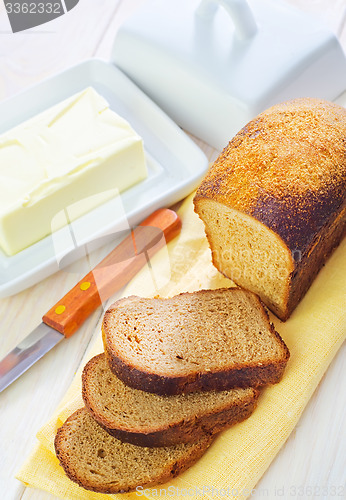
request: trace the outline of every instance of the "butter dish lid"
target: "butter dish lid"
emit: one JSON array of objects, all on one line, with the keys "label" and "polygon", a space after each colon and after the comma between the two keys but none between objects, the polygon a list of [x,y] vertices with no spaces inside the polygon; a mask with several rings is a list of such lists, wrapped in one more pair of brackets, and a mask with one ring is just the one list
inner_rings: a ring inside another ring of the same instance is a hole
[{"label": "butter dish lid", "polygon": [[111,59],[123,71],[179,125],[217,149],[221,150],[238,130],[261,111],[278,102],[297,97],[314,97],[333,100],[346,89],[346,58],[335,35],[319,21],[279,0],[150,0],[121,26],[115,39]]}]

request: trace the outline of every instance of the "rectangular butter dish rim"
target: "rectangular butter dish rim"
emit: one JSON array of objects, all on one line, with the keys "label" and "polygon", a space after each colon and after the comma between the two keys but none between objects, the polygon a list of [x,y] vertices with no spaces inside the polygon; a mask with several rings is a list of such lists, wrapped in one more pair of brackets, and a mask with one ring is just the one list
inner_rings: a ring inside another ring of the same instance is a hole
[{"label": "rectangular butter dish rim", "polygon": [[[109,103],[111,108],[126,120],[143,139],[149,174],[147,179],[127,190],[116,199],[106,203],[78,219],[73,227],[68,227],[78,238],[73,237],[74,245],[67,238],[66,245],[62,244],[66,228],[57,233],[58,238],[49,236],[10,258],[0,251],[0,298],[15,294],[39,282],[84,255],[87,249],[91,251],[110,241],[116,244],[121,240],[120,232],[127,227],[137,224],[157,208],[171,205],[188,195],[199,183],[208,168],[208,160],[201,150],[170,118],[123,73],[114,65],[98,59],[89,59],[39,83],[0,103],[0,115],[5,117],[0,126],[1,133],[87,87],[92,85]],[[57,239],[60,243],[58,253],[56,246]]]}]

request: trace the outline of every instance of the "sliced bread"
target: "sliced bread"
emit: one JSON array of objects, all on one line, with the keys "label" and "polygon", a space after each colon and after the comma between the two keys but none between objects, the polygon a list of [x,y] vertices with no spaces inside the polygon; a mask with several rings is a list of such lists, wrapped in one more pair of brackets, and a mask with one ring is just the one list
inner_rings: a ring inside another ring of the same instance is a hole
[{"label": "sliced bread", "polygon": [[235,389],[220,391],[197,392],[183,395],[163,396],[146,392],[126,386],[118,377],[111,372],[104,354],[100,354],[91,359],[84,368],[82,379],[83,386],[82,391],[84,402],[92,416],[107,432],[123,441],[142,446],[168,446],[180,443],[195,442],[208,435],[212,435],[245,419],[251,415],[256,406],[259,392],[253,388]]},{"label": "sliced bread", "polygon": [[116,302],[105,313],[102,328],[105,352],[110,368],[125,384],[144,391],[165,395],[169,395],[208,390],[225,390],[236,387],[260,386],[271,383],[277,383],[281,378],[289,357],[289,350],[270,322],[269,317],[260,300],[255,294],[239,288],[229,289],[203,290],[192,293],[184,293],[169,299],[150,299],[133,296]]},{"label": "sliced bread", "polygon": [[211,443],[212,439],[207,437],[197,443],[177,445],[173,447],[162,447],[154,448],[140,447],[120,441],[109,434],[96,423],[84,407],[72,414],[58,431],[55,440],[55,446],[56,454],[66,474],[70,479],[86,489],[104,493],[116,493],[132,491],[139,486],[145,487],[165,482],[174,477],[189,467],[199,459]]}]

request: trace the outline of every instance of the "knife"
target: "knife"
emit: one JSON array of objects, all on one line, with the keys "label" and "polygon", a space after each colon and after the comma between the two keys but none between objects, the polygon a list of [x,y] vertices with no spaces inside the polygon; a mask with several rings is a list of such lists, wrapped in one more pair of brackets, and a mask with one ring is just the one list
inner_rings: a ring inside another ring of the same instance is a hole
[{"label": "knife", "polygon": [[0,393],[45,354],[63,339],[72,336],[97,307],[128,283],[145,264],[150,262],[150,258],[169,241],[179,234],[181,227],[181,221],[176,213],[169,209],[159,209],[148,217],[138,226],[115,248],[92,270],[81,280],[43,316],[42,321],[24,340],[0,361]]}]

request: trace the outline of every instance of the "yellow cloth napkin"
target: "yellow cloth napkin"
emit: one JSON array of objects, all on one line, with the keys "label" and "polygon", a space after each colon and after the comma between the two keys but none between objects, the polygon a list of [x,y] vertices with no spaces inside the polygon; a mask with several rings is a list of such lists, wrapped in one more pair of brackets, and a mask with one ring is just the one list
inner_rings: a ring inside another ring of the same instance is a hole
[{"label": "yellow cloth napkin", "polygon": [[[250,418],[222,433],[215,441],[203,457],[191,468],[180,476],[160,487],[161,494],[177,498],[202,499],[202,494],[215,498],[227,497],[239,500],[249,497],[252,490],[292,431],[309,399],[344,339],[346,326],[346,240],[334,253],[317,277],[306,296],[288,321],[283,323],[271,316],[276,328],[290,349],[291,357],[282,380],[279,384],[266,388],[261,394],[258,407]],[[126,294],[171,296],[182,291],[191,291],[203,288],[216,288],[234,285],[213,268],[209,248],[204,233],[203,225],[194,213],[191,195],[180,208],[180,215],[183,221],[183,229],[181,235],[165,249],[155,256],[150,267],[145,268],[131,283],[127,289]],[[28,486],[45,490],[66,500],[100,500],[112,498],[138,500],[139,495],[152,499],[157,498],[159,492],[155,489],[120,495],[106,495],[86,491],[66,478],[54,454],[53,442],[56,430],[71,413],[82,406],[80,376],[82,366],[73,383],[54,416],[38,434],[39,443],[16,477]],[[89,357],[104,350],[100,336]]]}]

